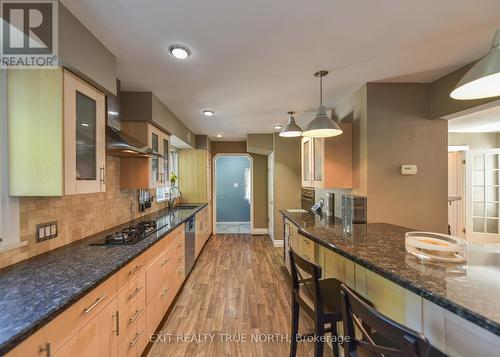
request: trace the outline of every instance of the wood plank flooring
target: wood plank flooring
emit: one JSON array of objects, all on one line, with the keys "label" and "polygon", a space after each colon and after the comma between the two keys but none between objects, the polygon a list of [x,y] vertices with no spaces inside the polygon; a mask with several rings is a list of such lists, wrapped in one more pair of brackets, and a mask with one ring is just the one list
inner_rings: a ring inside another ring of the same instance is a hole
[{"label": "wood plank flooring", "polygon": [[[149,352],[149,356],[246,356],[288,356],[289,352],[290,316],[290,284],[288,274],[283,264],[282,248],[274,248],[268,236],[254,236],[247,234],[228,234],[211,236],[184,288],[160,333],[159,338],[154,344]],[[298,356],[312,356],[313,350],[312,343],[299,343]],[[299,332],[312,328],[312,321],[302,314]],[[253,339],[261,340],[255,343]]]}]

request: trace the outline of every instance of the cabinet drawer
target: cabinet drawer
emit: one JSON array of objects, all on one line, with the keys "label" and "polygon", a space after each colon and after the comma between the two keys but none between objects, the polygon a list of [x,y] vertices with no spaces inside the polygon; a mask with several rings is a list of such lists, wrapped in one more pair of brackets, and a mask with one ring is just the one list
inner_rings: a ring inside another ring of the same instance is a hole
[{"label": "cabinet drawer", "polygon": [[169,271],[173,271],[175,265],[176,257],[176,245],[172,245],[162,254],[147,268],[146,273],[146,301],[149,302],[162,286],[165,283],[169,282],[168,275]]},{"label": "cabinet drawer", "polygon": [[130,281],[143,273],[145,269],[145,265],[146,259],[145,254],[142,254],[130,262],[117,273],[117,279],[118,289],[122,287]]},{"label": "cabinet drawer", "polygon": [[145,314],[146,293],[145,278],[145,270],[141,274],[120,289],[118,296],[119,317],[120,335],[120,341],[122,341],[128,333],[130,329],[134,328],[141,316]]},{"label": "cabinet drawer", "polygon": [[179,235],[184,235],[185,230],[183,224],[181,226],[175,229],[171,232],[165,237],[148,249],[145,254],[146,266],[148,267],[172,244]]},{"label": "cabinet drawer", "polygon": [[315,262],[315,254],[314,250],[315,244],[310,240],[306,238],[302,237],[301,236],[299,241],[300,249],[300,255],[301,255],[306,259],[312,262]]},{"label": "cabinet drawer", "polygon": [[124,339],[121,343],[119,349],[119,357],[140,357],[147,344],[149,336],[146,331],[146,323],[145,312],[138,320],[134,327],[129,330],[128,333],[124,334]]},{"label": "cabinet drawer", "polygon": [[175,295],[173,290],[171,288],[169,281],[165,281],[160,288],[152,298],[146,305],[146,325],[147,337],[154,333],[169,307]]}]

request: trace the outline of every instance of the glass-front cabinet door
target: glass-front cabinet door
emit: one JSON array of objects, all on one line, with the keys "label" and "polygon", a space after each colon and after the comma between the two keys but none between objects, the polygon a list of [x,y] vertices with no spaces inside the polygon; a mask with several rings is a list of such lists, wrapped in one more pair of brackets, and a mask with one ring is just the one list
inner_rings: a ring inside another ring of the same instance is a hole
[{"label": "glass-front cabinet door", "polygon": [[[161,175],[159,167],[160,166],[160,162],[158,157],[154,155],[151,159],[151,180],[152,182],[151,187],[158,187],[161,180]],[[151,131],[151,147],[155,152],[159,153],[159,134],[156,132]]]},{"label": "glass-front cabinet door", "polygon": [[313,148],[312,151],[313,175],[314,187],[321,187],[323,180],[323,163],[324,157],[323,153],[324,149],[324,139],[320,138],[313,138],[312,141]]},{"label": "glass-front cabinet door", "polygon": [[169,161],[170,154],[169,147],[169,142],[168,137],[163,136],[162,141],[162,152],[161,152],[163,156],[162,161],[162,186],[169,186],[169,176],[170,172]]},{"label": "glass-front cabinet door", "polygon": [[312,172],[311,167],[312,169],[311,156],[311,144],[312,142],[310,138],[302,138],[301,154],[302,158],[302,186],[312,186]]},{"label": "glass-front cabinet door", "polygon": [[64,135],[65,149],[64,153],[65,171],[65,194],[76,194],[83,193],[104,192],[106,183],[105,156],[105,100],[104,94],[67,71],[64,71]]}]

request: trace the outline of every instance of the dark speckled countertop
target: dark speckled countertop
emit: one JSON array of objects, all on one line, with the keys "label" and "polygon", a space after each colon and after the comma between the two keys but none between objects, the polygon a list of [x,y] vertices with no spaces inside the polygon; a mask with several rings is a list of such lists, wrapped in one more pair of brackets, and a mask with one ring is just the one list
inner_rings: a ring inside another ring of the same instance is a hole
[{"label": "dark speckled countertop", "polygon": [[355,225],[353,234],[344,234],[339,219],[324,218],[311,212],[303,213],[291,213],[285,210],[279,211],[299,228],[299,233],[374,272],[495,334],[500,336],[500,254],[476,251],[473,247],[468,251],[467,263],[462,265],[443,263],[424,263],[405,250],[405,233],[413,229],[382,223],[374,223]]},{"label": "dark speckled countertop", "polygon": [[[206,204],[192,204],[196,209],[163,210],[146,216],[54,250],[0,270],[0,355],[4,354],[24,340],[110,276],[161,239],[172,230],[182,224],[204,207]],[[89,243],[110,233],[141,220],[156,220],[159,230],[143,240],[133,245],[105,246],[90,246]]]}]

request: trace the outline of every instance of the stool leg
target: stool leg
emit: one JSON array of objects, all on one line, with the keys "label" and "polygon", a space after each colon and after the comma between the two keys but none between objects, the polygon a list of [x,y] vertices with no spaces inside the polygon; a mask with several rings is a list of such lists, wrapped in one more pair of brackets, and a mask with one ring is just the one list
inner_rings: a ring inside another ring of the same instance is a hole
[{"label": "stool leg", "polygon": [[316,322],[315,333],[314,352],[314,356],[317,357],[323,357],[324,346],[324,342],[320,338],[325,336],[324,327],[324,323],[322,320]]},{"label": "stool leg", "polygon": [[297,351],[297,340],[299,321],[299,305],[293,298],[292,301],[292,311],[291,332],[291,340],[290,357],[296,357]]},{"label": "stool leg", "polygon": [[339,357],[339,344],[333,341],[334,336],[337,337],[338,337],[337,323],[335,322],[333,323],[332,324],[332,338],[333,356],[335,357]]}]

